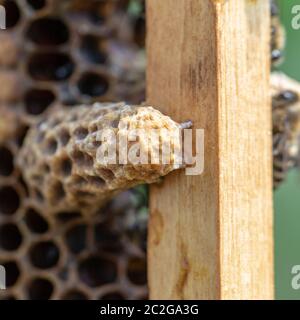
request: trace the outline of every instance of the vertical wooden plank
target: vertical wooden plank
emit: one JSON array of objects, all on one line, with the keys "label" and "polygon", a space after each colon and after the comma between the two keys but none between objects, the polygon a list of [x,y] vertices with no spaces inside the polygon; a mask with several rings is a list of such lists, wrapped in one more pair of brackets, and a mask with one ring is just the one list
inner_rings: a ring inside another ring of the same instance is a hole
[{"label": "vertical wooden plank", "polygon": [[271,112],[269,94],[269,22],[269,1],[239,0],[147,0],[147,52],[148,56],[147,83],[148,102],[155,105],[178,121],[193,119],[194,128],[205,129],[205,168],[202,176],[186,176],[184,171],[170,175],[162,185],[151,187],[148,259],[150,296],[154,299],[273,299],[272,189],[271,166]]}]

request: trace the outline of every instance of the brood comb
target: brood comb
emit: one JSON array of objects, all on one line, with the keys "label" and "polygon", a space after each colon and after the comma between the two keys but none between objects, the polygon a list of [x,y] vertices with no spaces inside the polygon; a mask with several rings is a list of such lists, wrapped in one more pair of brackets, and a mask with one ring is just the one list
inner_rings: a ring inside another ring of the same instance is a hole
[{"label": "brood comb", "polygon": [[144,50],[144,26],[143,1],[126,1],[31,0],[7,1],[1,0],[0,4],[5,6],[7,14],[7,30],[0,32],[0,79],[2,84],[0,92],[0,264],[5,266],[7,273],[7,290],[0,292],[0,299],[138,299],[147,298],[145,241],[146,235],[147,199],[143,188],[122,193],[96,214],[87,219],[80,210],[68,212],[46,207],[40,194],[31,196],[15,160],[29,127],[35,125],[58,105],[63,109],[70,110],[77,104],[101,101],[118,101],[125,100],[132,103],[139,103],[144,100],[145,65]]}]

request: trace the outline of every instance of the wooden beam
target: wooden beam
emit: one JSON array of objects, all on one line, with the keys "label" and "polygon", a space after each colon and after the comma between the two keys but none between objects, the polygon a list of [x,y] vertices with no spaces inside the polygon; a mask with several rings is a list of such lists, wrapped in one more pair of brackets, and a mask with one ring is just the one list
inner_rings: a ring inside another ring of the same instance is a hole
[{"label": "wooden beam", "polygon": [[186,176],[184,171],[172,174],[160,185],[151,187],[150,200],[150,216],[148,252],[150,299],[273,299],[272,195],[271,112],[269,93],[270,56],[269,49],[270,24],[269,0],[147,0],[147,52],[148,56],[147,79],[147,100],[178,121],[193,120],[194,126],[205,130],[205,167],[202,176]]}]

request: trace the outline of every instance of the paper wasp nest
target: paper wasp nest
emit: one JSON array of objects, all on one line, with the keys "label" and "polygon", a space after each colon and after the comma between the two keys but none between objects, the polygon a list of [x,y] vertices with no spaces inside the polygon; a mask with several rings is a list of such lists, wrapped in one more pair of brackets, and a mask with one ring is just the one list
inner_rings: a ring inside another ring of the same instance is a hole
[{"label": "paper wasp nest", "polygon": [[5,6],[7,14],[7,29],[0,32],[0,185],[0,264],[5,266],[7,273],[7,290],[0,292],[0,299],[141,299],[147,297],[146,269],[146,246],[147,196],[143,187],[122,193],[103,208],[94,208],[97,213],[87,218],[80,209],[67,213],[56,206],[48,207],[39,192],[32,194],[24,181],[16,159],[29,127],[35,125],[54,111],[54,105],[60,105],[62,110],[73,110],[77,104],[91,104],[97,101],[125,101],[136,103],[144,102],[144,72],[145,68],[144,47],[144,22],[143,1],[51,0],[0,0],[0,4]]}]

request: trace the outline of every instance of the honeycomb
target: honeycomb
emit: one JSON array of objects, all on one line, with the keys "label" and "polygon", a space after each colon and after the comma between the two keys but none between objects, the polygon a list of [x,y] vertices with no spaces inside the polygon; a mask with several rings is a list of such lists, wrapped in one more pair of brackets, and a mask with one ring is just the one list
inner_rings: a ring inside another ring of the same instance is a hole
[{"label": "honeycomb", "polygon": [[29,128],[46,118],[59,106],[65,112],[77,109],[76,105],[107,101],[125,101],[133,104],[143,102],[145,94],[145,45],[144,2],[137,0],[104,1],[54,0],[0,0],[0,4],[5,6],[7,15],[7,30],[0,32],[0,114],[0,264],[5,266],[7,273],[7,290],[0,292],[0,299],[143,299],[147,298],[146,259],[147,189],[141,187],[121,193],[103,207],[95,208],[95,214],[87,218],[81,207],[73,211],[47,206],[40,189],[32,196],[16,160]]}]

